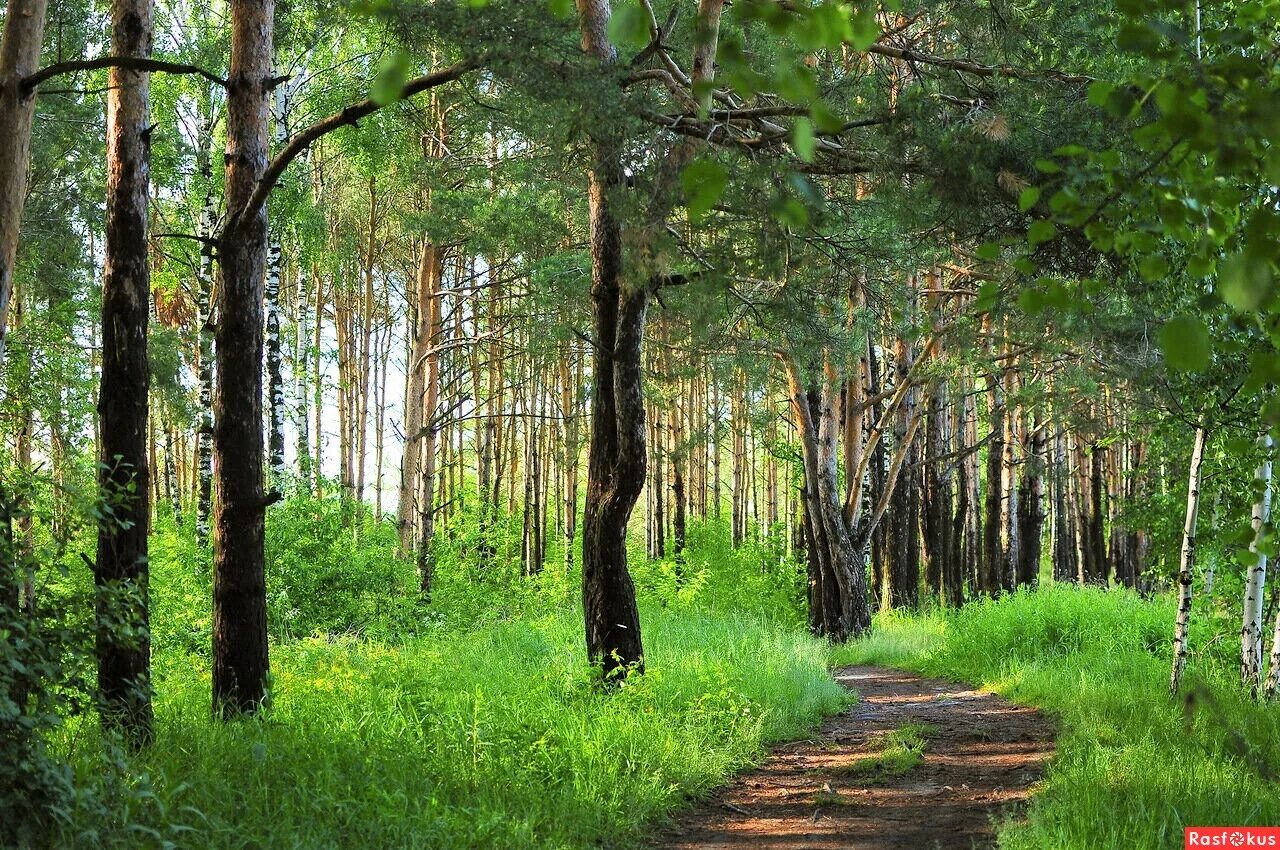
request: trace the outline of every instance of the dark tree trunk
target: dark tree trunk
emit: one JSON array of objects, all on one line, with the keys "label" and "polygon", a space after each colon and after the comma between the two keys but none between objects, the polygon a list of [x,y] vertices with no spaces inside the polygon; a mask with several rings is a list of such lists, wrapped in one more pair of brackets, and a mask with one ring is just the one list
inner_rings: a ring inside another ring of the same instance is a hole
[{"label": "dark tree trunk", "polygon": [[[588,659],[608,678],[629,669],[642,673],[644,663],[641,631],[634,586],[627,567],[626,536],[628,521],[645,482],[645,421],[642,389],[641,352],[649,294],[646,287],[623,282],[621,228],[611,205],[623,182],[620,142],[611,127],[604,127],[597,138],[589,178],[590,251],[592,267],[591,301],[595,350],[587,486],[583,521],[583,601]],[[584,52],[600,62],[603,69],[616,63],[616,52],[608,39],[609,0],[578,0]]]},{"label": "dark tree trunk", "polygon": [[1024,443],[1025,447],[1019,498],[1018,533],[1019,542],[1017,572],[1017,585],[1022,586],[1035,586],[1038,582],[1045,514],[1044,505],[1044,456],[1046,442],[1043,423],[1035,422]]},{"label": "dark tree trunk", "polygon": [[1075,526],[1070,507],[1071,483],[1070,460],[1067,445],[1067,434],[1059,427],[1055,432],[1053,446],[1054,459],[1052,469],[1053,474],[1051,483],[1053,534],[1053,559],[1054,581],[1077,582],[1079,569],[1075,531]]},{"label": "dark tree trunk", "polygon": [[[102,496],[111,507],[99,522],[95,575],[97,594],[97,632],[98,686],[104,725],[121,731],[133,746],[143,746],[151,740],[153,719],[150,689],[150,647],[148,631],[148,535],[150,524],[150,471],[148,461],[149,365],[147,351],[150,286],[147,234],[149,186],[149,74],[114,68],[108,73],[106,235],[102,301],[102,367],[98,406],[100,429],[98,480]],[[152,12],[150,0],[117,0],[112,6],[113,54],[149,58],[152,44]]]},{"label": "dark tree trunk", "polygon": [[217,380],[215,394],[214,456],[218,498],[214,516],[213,709],[220,716],[256,712],[266,699],[269,668],[264,563],[264,518],[268,500],[263,491],[263,305],[267,239],[266,207],[243,219],[238,212],[245,208],[267,164],[268,84],[272,71],[273,0],[231,0],[232,39],[227,105],[226,202],[231,218],[219,241],[220,281],[216,332]]},{"label": "dark tree trunk", "polygon": [[1093,574],[1093,581],[1101,585],[1107,585],[1110,575],[1110,565],[1108,561],[1104,528],[1104,483],[1105,455],[1106,449],[1095,443],[1090,450],[1090,474],[1089,541],[1091,552],[1091,560],[1094,565]]},{"label": "dark tree trunk", "polygon": [[1008,414],[1001,389],[1001,378],[994,374],[987,376],[988,388],[988,411],[990,418],[986,472],[986,490],[983,527],[985,535],[983,561],[980,573],[980,591],[993,596],[998,595],[1001,588],[1001,569],[1005,559],[1005,554],[1002,537],[1005,496],[1003,490],[1005,443],[1005,418]]}]

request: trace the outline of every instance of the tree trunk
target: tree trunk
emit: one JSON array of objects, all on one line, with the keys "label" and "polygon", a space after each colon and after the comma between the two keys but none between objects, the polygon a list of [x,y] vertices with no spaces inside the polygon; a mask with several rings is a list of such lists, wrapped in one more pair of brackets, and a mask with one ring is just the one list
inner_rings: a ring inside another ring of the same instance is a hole
[{"label": "tree trunk", "polygon": [[[102,367],[98,405],[100,433],[98,481],[102,496],[111,507],[99,521],[95,574],[97,619],[96,642],[99,694],[104,725],[121,731],[132,746],[141,747],[152,740],[153,716],[150,687],[150,642],[148,630],[148,535],[150,528],[148,441],[149,372],[147,334],[150,310],[150,280],[147,236],[150,162],[149,73],[113,68],[108,72],[106,234],[102,300]],[[112,5],[112,50],[115,55],[149,58],[152,46],[152,6],[150,0],[115,0]]]},{"label": "tree trunk", "polygon": [[[634,586],[627,568],[626,535],[628,521],[645,481],[645,424],[641,366],[641,354],[649,292],[645,286],[629,285],[622,280],[623,253],[621,227],[613,212],[613,200],[623,187],[620,140],[605,126],[595,139],[589,179],[589,243],[592,271],[591,295],[595,356],[586,500],[583,521],[583,602],[588,660],[608,678],[631,669],[643,672],[643,646]],[[617,55],[606,34],[611,11],[608,0],[578,0],[583,50],[604,65],[614,65]]]},{"label": "tree trunk", "polygon": [[990,424],[986,477],[987,486],[984,523],[985,542],[980,584],[982,592],[993,596],[998,595],[1001,587],[1001,567],[1005,558],[1004,542],[1002,534],[1005,505],[1005,495],[1003,491],[1006,420],[1007,413],[998,375],[987,375]]},{"label": "tree trunk", "polygon": [[204,546],[209,541],[213,491],[213,463],[214,325],[213,306],[211,302],[213,291],[213,240],[217,208],[214,194],[212,164],[214,110],[211,104],[208,113],[202,121],[197,143],[197,166],[205,192],[197,225],[197,233],[202,239],[197,274],[198,351],[199,421],[196,464],[197,468],[196,531],[199,545]]},{"label": "tree trunk", "polygon": [[422,269],[426,275],[419,278],[419,308],[423,311],[420,326],[423,362],[412,364],[423,372],[421,426],[416,433],[420,438],[419,460],[421,473],[417,488],[420,501],[416,549],[421,593],[424,601],[429,601],[434,583],[435,557],[433,546],[435,528],[439,427],[437,417],[440,389],[440,359],[439,346],[443,338],[442,292],[443,274],[443,257],[437,249],[424,254],[423,262],[431,265]]},{"label": "tree trunk", "polygon": [[1019,542],[1016,576],[1017,586],[1034,587],[1038,582],[1045,514],[1044,505],[1044,458],[1046,442],[1044,423],[1037,418],[1031,423],[1030,432],[1024,436],[1024,458],[1019,486],[1018,538]]},{"label": "tree trunk", "polygon": [[1261,486],[1261,492],[1252,506],[1251,521],[1254,535],[1249,550],[1255,560],[1248,570],[1245,587],[1241,639],[1241,679],[1255,694],[1260,683],[1263,648],[1262,640],[1263,600],[1268,558],[1263,544],[1270,513],[1272,490],[1271,436],[1265,435],[1260,441],[1264,456],[1257,469],[1256,477]]},{"label": "tree trunk", "polygon": [[864,562],[869,530],[857,535],[845,519],[837,471],[837,433],[840,429],[830,381],[824,381],[822,388],[808,387],[794,361],[783,358],[787,370],[791,404],[797,427],[805,473],[802,494],[805,511],[806,541],[810,567],[810,623],[815,633],[837,642],[861,635],[870,628],[870,607],[867,592]]},{"label": "tree trunk", "polygon": [[[265,342],[267,372],[268,426],[268,455],[272,484],[279,486],[284,482],[289,472],[285,464],[285,436],[284,432],[285,406],[280,294],[282,278],[283,250],[280,227],[269,227],[265,297],[266,337]],[[287,100],[289,88],[287,82],[273,87],[270,102],[273,138],[277,148],[283,147],[289,136],[287,120]]]},{"label": "tree trunk", "polygon": [[1173,695],[1178,692],[1185,667],[1188,646],[1187,641],[1189,621],[1192,604],[1192,586],[1196,552],[1196,528],[1200,499],[1200,481],[1206,434],[1204,425],[1200,425],[1196,430],[1189,468],[1187,503],[1179,570],[1179,594],[1173,644],[1173,659],[1170,688]]},{"label": "tree trunk", "polygon": [[424,244],[419,261],[416,286],[416,296],[409,313],[412,339],[409,356],[407,390],[405,405],[404,442],[402,458],[397,520],[401,555],[406,557],[412,552],[416,535],[415,518],[419,516],[417,497],[421,480],[421,453],[423,422],[423,409],[426,381],[426,366],[431,344],[431,299],[440,270],[440,261],[437,247],[429,241]]},{"label": "tree trunk", "polygon": [[274,0],[231,0],[231,58],[227,99],[226,202],[231,218],[219,241],[220,280],[218,304],[214,447],[218,499],[214,515],[213,708],[217,716],[256,712],[267,697],[268,659],[266,594],[264,568],[264,518],[268,501],[263,491],[263,315],[262,310],[267,239],[266,207],[244,220],[237,213],[245,207],[267,165],[268,82],[271,75]]},{"label": "tree trunk", "polygon": [[4,362],[6,332],[23,211],[26,200],[32,126],[35,104],[35,93],[23,91],[20,81],[38,69],[47,14],[47,0],[9,0],[5,17],[3,39],[0,43],[0,138],[5,142],[0,147],[0,368]]}]

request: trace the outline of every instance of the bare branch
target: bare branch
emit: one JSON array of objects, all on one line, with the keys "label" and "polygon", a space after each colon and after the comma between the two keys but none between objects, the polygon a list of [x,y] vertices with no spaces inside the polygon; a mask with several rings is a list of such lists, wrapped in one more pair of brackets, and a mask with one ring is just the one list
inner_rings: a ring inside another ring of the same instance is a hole
[{"label": "bare branch", "polygon": [[[288,165],[317,140],[340,127],[352,125],[387,105],[367,99],[346,107],[294,134],[270,162],[245,207],[229,218],[223,233],[231,233],[258,214]],[[420,93],[458,79],[481,64],[480,59],[466,59],[446,68],[408,81],[401,90],[399,99],[406,99]]]},{"label": "bare branch", "polygon": [[20,86],[23,94],[30,94],[43,82],[56,76],[84,71],[115,67],[144,72],[159,72],[197,75],[224,87],[228,84],[226,80],[207,70],[194,65],[164,61],[133,56],[106,56],[93,59],[59,62],[36,71],[22,80]]}]

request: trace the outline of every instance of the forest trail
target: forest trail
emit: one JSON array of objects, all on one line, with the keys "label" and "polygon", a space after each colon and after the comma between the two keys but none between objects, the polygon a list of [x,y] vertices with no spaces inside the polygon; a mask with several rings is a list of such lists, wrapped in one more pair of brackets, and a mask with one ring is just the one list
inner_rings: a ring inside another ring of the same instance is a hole
[{"label": "forest trail", "polygon": [[968,686],[878,667],[856,666],[835,670],[835,679],[859,695],[859,701],[846,712],[828,719],[814,738],[780,745],[764,762],[680,817],[656,844],[665,850],[826,850],[927,850],[994,846],[994,824],[1013,807],[1027,800],[1053,749],[1054,725],[1043,715]]}]

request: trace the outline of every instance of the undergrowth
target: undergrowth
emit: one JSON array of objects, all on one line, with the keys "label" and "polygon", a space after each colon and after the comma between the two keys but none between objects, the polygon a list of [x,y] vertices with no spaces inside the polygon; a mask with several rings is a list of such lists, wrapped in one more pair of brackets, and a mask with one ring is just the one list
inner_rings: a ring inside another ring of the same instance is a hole
[{"label": "undergrowth", "polygon": [[[518,563],[486,554],[461,532],[438,550],[438,581],[430,605],[418,602],[413,566],[396,556],[394,526],[333,502],[295,498],[272,509],[268,523],[268,584],[272,646],[271,707],[258,718],[223,724],[210,721],[208,553],[193,543],[189,523],[179,529],[162,517],[152,547],[152,619],[157,740],[152,748],[132,757],[102,737],[92,712],[69,718],[50,744],[74,772],[75,793],[53,810],[53,846],[120,848],[590,848],[635,846],[650,827],[691,796],[704,793],[759,757],[769,742],[797,736],[849,700],[826,672],[826,646],[798,629],[803,570],[765,547],[729,548],[726,529],[712,524],[691,528],[691,547],[676,583],[674,561],[647,562],[632,551],[642,610],[647,673],[602,690],[584,661],[578,574],[554,548],[541,575],[521,577]],[[84,592],[86,576],[73,570],[45,594]]]}]

